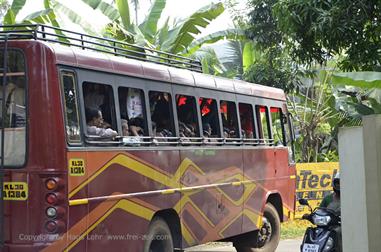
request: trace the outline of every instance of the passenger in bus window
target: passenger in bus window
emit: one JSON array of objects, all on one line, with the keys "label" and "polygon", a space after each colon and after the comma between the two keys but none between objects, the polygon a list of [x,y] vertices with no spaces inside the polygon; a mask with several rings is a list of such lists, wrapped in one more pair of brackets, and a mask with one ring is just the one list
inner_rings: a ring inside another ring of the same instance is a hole
[{"label": "passenger in bus window", "polygon": [[129,123],[131,135],[136,136],[144,136],[144,129],[143,131],[144,125],[144,119],[141,117],[136,117],[131,119],[130,118]]},{"label": "passenger in bus window", "polygon": [[196,133],[194,127],[190,124],[186,124],[183,122],[179,122],[179,129],[180,137],[185,138],[192,138],[196,136]]},{"label": "passenger in bus window", "polygon": [[156,131],[161,134],[165,137],[173,137],[173,134],[171,130],[171,121],[170,117],[171,113],[170,108],[170,96],[166,93],[154,92],[150,92],[150,98],[151,114],[152,114],[151,118],[154,123],[155,121],[156,127]]},{"label": "passenger in bus window", "polygon": [[104,96],[105,91],[103,85],[86,83],[83,87],[84,95],[84,100],[87,108],[90,108],[97,109],[101,110],[101,105],[104,105],[105,95]]},{"label": "passenger in bus window", "polygon": [[127,111],[128,117],[130,120],[134,118],[140,117],[143,118],[143,110],[142,95],[142,91],[138,89],[132,88],[128,88],[128,92],[126,101],[127,105]]},{"label": "passenger in bus window", "polygon": [[236,110],[235,103],[233,102],[225,101],[221,101],[220,106],[221,118],[222,116],[223,129],[224,137],[227,138],[235,138],[239,137],[238,125],[237,123]]},{"label": "passenger in bus window", "polygon": [[122,131],[123,137],[122,141],[124,145],[135,146],[139,146],[141,142],[138,136],[131,132],[129,131],[133,131],[135,132],[137,131],[133,128],[136,126],[133,126],[129,127],[128,122],[126,119],[121,119]]},{"label": "passenger in bus window", "polygon": [[87,130],[87,134],[90,135],[103,137],[108,138],[112,138],[117,137],[118,133],[109,127],[105,126],[110,124],[105,123],[101,112],[99,109],[90,108],[86,108],[86,114]]},{"label": "passenger in bus window", "polygon": [[125,119],[121,119],[122,132],[122,136],[128,136],[130,135],[129,130],[128,121]]},{"label": "passenger in bus window", "polygon": [[242,133],[243,138],[254,138],[254,133],[253,135],[254,129],[253,116],[252,109],[251,105],[247,104],[244,104],[240,103],[239,106],[239,112],[241,121]]},{"label": "passenger in bus window", "polygon": [[212,134],[212,129],[209,123],[203,123],[203,136],[207,138],[210,138]]},{"label": "passenger in bus window", "polygon": [[199,98],[199,102],[200,106],[202,123],[203,126],[207,124],[211,127],[211,133],[209,137],[220,137],[220,125],[218,115],[218,111],[217,104],[216,100],[209,98]]}]

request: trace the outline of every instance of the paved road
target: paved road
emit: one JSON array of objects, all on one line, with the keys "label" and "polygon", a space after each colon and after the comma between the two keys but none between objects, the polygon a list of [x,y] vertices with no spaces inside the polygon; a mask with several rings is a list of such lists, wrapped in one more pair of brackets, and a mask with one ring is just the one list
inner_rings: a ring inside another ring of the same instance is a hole
[{"label": "paved road", "polygon": [[[220,243],[216,244],[208,245],[203,245],[190,248],[185,251],[187,252],[235,252],[237,251],[233,248],[231,243]],[[296,252],[300,251],[300,245],[302,241],[301,237],[300,239],[296,239],[284,240],[281,241],[276,251],[277,252]]]}]

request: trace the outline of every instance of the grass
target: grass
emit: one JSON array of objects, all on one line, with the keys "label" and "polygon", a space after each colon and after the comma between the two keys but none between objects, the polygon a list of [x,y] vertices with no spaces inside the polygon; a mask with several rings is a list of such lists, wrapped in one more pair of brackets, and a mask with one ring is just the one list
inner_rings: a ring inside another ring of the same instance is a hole
[{"label": "grass", "polygon": [[303,237],[303,236],[305,232],[306,228],[312,225],[311,223],[305,220],[301,220],[297,219],[299,220],[286,221],[288,222],[281,223],[281,239],[291,239]]}]

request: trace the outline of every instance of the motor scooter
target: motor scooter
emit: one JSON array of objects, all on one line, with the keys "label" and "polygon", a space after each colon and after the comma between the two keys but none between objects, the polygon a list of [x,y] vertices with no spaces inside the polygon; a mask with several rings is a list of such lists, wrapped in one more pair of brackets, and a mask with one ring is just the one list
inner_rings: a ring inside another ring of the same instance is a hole
[{"label": "motor scooter", "polygon": [[310,214],[306,214],[301,218],[309,221],[317,227],[308,227],[306,231],[304,236],[303,241],[300,247],[301,252],[341,252],[341,245],[339,244],[341,237],[339,237],[339,232],[341,232],[341,218],[340,213],[327,208],[318,207],[313,210],[308,203],[308,200],[304,199],[299,199],[299,204],[302,205],[308,206],[311,212]]}]

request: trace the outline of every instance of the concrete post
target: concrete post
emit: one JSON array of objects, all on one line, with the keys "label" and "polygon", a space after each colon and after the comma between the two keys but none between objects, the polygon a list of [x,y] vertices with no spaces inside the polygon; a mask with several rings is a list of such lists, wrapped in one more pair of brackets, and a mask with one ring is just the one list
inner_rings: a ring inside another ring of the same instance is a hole
[{"label": "concrete post", "polygon": [[362,127],[355,127],[353,128],[344,128],[339,130],[339,148],[340,166],[341,188],[341,203],[342,225],[343,251],[347,252],[359,252],[357,251],[369,252],[368,245],[368,233],[366,211],[365,186],[364,156],[363,145],[363,131]]},{"label": "concrete post", "polygon": [[373,252],[380,251],[381,247],[381,116],[374,115],[363,117],[363,127],[339,129],[339,149],[342,192],[342,204],[341,208],[342,214],[343,244],[343,248],[345,252],[349,251],[358,252],[356,251]]}]

